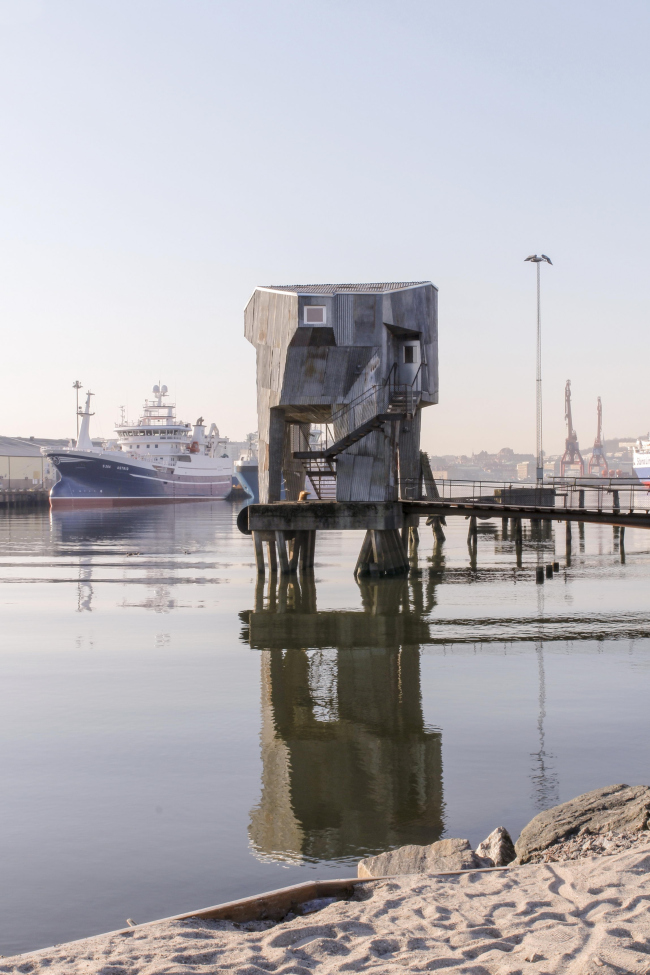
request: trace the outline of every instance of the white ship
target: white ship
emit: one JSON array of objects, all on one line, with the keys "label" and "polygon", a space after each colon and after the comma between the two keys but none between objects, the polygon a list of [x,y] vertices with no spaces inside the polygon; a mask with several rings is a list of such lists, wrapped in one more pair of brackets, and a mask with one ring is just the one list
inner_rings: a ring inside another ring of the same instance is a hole
[{"label": "white ship", "polygon": [[213,422],[207,434],[202,416],[194,425],[176,420],[175,405],[166,401],[168,387],[155,385],[153,389],[154,398],[145,402],[142,415],[134,425],[123,420],[116,427],[117,439],[96,447],[90,438],[90,404],[92,393],[88,392],[77,443],[69,448],[46,451],[46,455],[59,472],[61,479],[51,488],[50,497],[52,507],[70,507],[222,499],[228,495],[232,487],[233,463]]},{"label": "white ship", "polygon": [[650,439],[639,439],[633,449],[633,470],[637,477],[646,485],[650,486]]}]

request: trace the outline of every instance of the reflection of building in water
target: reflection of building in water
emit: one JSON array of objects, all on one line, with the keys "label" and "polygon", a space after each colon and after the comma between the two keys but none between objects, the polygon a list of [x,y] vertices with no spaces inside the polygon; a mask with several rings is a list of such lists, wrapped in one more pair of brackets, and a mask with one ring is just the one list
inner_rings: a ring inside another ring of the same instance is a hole
[{"label": "reflection of building in water", "polygon": [[79,572],[79,577],[77,587],[77,612],[92,612],[92,600],[93,596],[92,575],[92,561],[88,558],[80,559]]},{"label": "reflection of building in water", "polygon": [[443,830],[441,732],[424,727],[421,703],[419,645],[429,639],[429,626],[410,604],[423,602],[406,580],[382,580],[361,587],[365,612],[316,612],[314,581],[281,581],[279,592],[270,591],[269,605],[247,615],[249,645],[262,650],[262,797],[251,815],[250,834],[254,849],[261,855],[321,859],[353,857],[408,843],[427,843],[439,838]]}]

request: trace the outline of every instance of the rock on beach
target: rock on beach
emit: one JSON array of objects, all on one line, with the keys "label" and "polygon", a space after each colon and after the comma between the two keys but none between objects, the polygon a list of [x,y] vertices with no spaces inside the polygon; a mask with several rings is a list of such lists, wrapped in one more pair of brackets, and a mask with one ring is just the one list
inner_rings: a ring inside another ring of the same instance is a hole
[{"label": "rock on beach", "polygon": [[435,842],[427,846],[409,845],[361,860],[358,865],[358,878],[371,878],[411,874],[427,874],[461,870],[470,870],[494,866],[493,860],[478,856],[473,850],[467,839],[450,838]]},{"label": "rock on beach", "polygon": [[516,856],[516,850],[510,835],[504,827],[498,827],[476,848],[476,854],[482,858],[487,858],[491,860],[494,866],[505,866],[515,860]]},{"label": "rock on beach", "polygon": [[522,864],[530,861],[547,849],[565,843],[578,834],[600,835],[605,834],[635,833],[647,830],[650,817],[650,787],[618,784],[591,791],[540,813],[525,826],[515,844],[517,863]]}]

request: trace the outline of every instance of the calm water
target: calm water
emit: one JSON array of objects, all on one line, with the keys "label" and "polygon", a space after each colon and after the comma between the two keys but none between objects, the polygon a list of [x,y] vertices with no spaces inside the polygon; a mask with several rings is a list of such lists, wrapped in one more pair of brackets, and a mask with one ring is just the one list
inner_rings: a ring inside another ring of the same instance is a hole
[{"label": "calm water", "polygon": [[[394,845],[462,835],[477,843],[498,824],[516,833],[539,809],[604,784],[650,782],[650,534],[627,530],[624,555],[611,528],[586,526],[582,538],[574,525],[571,566],[566,567],[564,525],[552,536],[524,540],[523,569],[517,570],[514,542],[502,537],[501,522],[481,523],[475,569],[466,542],[467,521],[452,519],[442,551],[434,553],[430,529],[421,526],[420,575],[358,586],[351,577],[362,535],[321,533],[313,579],[259,588],[250,541],[235,530],[235,507],[217,503],[75,513],[0,514],[2,745],[0,756],[0,953],[9,954],[121,927],[129,916],[141,922],[318,876],[354,876],[356,858]],[[533,566],[557,559],[563,568],[554,579],[536,587]]]}]

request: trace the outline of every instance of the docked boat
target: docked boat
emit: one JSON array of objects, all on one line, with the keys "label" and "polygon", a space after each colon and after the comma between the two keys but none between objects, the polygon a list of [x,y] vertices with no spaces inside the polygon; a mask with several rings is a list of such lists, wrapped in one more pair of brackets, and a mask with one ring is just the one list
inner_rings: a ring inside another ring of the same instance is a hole
[{"label": "docked boat", "polygon": [[647,440],[639,439],[633,449],[633,470],[638,479],[648,486],[650,486],[650,439]]},{"label": "docked boat", "polygon": [[235,463],[235,474],[241,485],[247,493],[251,501],[257,503],[259,499],[258,463],[257,444],[257,434],[249,434],[247,438],[246,447],[239,458]]},{"label": "docked boat", "polygon": [[117,439],[99,444],[93,443],[90,434],[90,405],[92,393],[88,392],[76,445],[48,450],[44,453],[60,473],[60,479],[50,490],[51,507],[68,507],[224,499],[232,489],[233,463],[213,422],[207,434],[202,416],[194,425],[177,420],[174,405],[166,400],[168,387],[154,385],[152,399],[146,400],[138,423],[129,423],[124,419],[115,427]]}]

